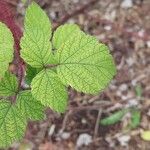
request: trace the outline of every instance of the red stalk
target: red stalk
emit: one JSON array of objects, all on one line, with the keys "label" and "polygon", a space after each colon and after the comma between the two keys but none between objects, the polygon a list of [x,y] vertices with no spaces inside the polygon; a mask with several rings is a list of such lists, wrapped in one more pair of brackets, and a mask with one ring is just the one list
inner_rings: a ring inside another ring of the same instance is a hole
[{"label": "red stalk", "polygon": [[11,7],[9,3],[5,0],[0,0],[0,21],[6,24],[11,31],[13,35],[15,43],[14,48],[15,49],[14,56],[14,65],[15,63],[17,70],[16,68],[16,73],[18,77],[19,85],[18,89],[20,89],[21,83],[24,75],[23,66],[23,61],[20,56],[20,39],[22,35],[22,32],[20,28],[16,23],[15,20],[15,15],[17,15],[13,12]]}]

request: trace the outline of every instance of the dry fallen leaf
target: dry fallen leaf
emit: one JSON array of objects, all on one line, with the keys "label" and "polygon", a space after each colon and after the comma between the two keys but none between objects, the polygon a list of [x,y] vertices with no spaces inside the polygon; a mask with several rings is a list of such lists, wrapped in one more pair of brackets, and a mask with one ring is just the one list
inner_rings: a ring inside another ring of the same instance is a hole
[{"label": "dry fallen leaf", "polygon": [[150,130],[146,130],[148,131],[143,131],[141,134],[141,138],[146,141],[150,141]]}]

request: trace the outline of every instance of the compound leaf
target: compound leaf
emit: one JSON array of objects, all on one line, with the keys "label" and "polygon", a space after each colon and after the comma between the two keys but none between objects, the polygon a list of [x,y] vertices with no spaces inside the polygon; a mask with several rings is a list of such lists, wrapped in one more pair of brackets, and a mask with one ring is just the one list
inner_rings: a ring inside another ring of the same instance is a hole
[{"label": "compound leaf", "polygon": [[67,24],[63,25],[60,25],[62,26],[58,27],[56,31],[54,32],[53,41],[52,40],[54,48],[58,49],[68,40],[74,35],[76,35],[79,30],[80,32],[80,29],[77,25],[73,24]]},{"label": "compound leaf", "polygon": [[15,95],[18,89],[18,84],[17,77],[15,75],[8,72],[6,72],[5,75],[0,82],[0,95],[3,96],[10,96]]},{"label": "compound leaf", "polygon": [[52,46],[50,42],[51,32],[51,24],[46,14],[37,4],[33,2],[28,8],[26,11],[25,20],[25,29],[23,37],[21,40],[21,55],[24,60],[30,65],[33,67],[38,68],[44,68],[42,67],[48,64],[52,64],[55,62],[53,57],[54,57],[52,53]]},{"label": "compound leaf", "polygon": [[65,86],[62,84],[59,78],[56,73],[51,70],[47,69],[48,70],[43,70],[38,74],[37,75],[32,81],[31,86],[31,90],[32,94],[36,99],[41,101],[41,102],[44,106],[48,106],[53,110],[59,112],[64,112],[66,110],[67,102],[67,94]]},{"label": "compound leaf", "polygon": [[44,107],[40,102],[33,98],[32,93],[31,95],[31,91],[27,90],[28,91],[24,91],[20,92],[17,98],[17,105],[20,110],[26,117],[26,119],[37,120],[39,120],[44,119],[45,115],[44,114]]},{"label": "compound leaf", "polygon": [[60,47],[56,54],[58,59],[59,64],[57,68],[57,71],[59,76],[64,84],[70,85],[77,90],[82,92],[94,94],[105,88],[110,81],[116,73],[116,69],[114,63],[113,64],[113,59],[109,52],[108,48],[103,44],[99,43],[98,40],[91,36],[87,35],[82,32],[78,32],[75,36],[73,36]]},{"label": "compound leaf", "polygon": [[14,41],[13,36],[11,32],[6,25],[0,22],[0,80],[4,75],[6,70],[7,72],[9,65],[10,61],[11,63],[13,59],[13,55],[14,49],[13,51]]},{"label": "compound leaf", "polygon": [[26,127],[26,120],[25,118],[17,108],[15,105],[13,105],[5,100],[0,100],[0,147],[3,148],[9,146],[13,142],[17,140],[19,140],[23,137]]}]

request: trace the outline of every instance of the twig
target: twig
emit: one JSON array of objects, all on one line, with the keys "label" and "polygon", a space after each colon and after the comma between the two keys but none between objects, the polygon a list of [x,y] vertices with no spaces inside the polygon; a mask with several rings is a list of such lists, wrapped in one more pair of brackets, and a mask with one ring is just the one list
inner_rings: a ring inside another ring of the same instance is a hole
[{"label": "twig", "polygon": [[74,107],[69,107],[69,111],[70,110],[74,112],[86,110],[99,110],[101,108],[111,106],[114,104],[110,102],[109,104],[109,102],[105,104],[94,105],[90,106],[86,106]]},{"label": "twig", "polygon": [[65,130],[67,122],[69,116],[72,112],[70,109],[66,114],[63,120],[61,131],[62,132]]},{"label": "twig", "polygon": [[[138,39],[143,39],[141,40],[146,41],[150,40],[150,36],[146,33],[145,32],[143,36],[140,36],[137,32],[129,31],[128,28],[122,28],[124,27],[120,28],[122,34],[132,37],[134,37]],[[118,31],[118,28],[115,23],[109,20],[98,17],[93,16],[89,14],[87,14],[87,16],[89,19],[93,19],[100,23],[102,23],[102,24],[111,26],[113,29],[114,30]]]},{"label": "twig", "polygon": [[71,131],[71,134],[79,133],[77,134],[82,133],[86,133],[90,131],[90,129],[75,129]]},{"label": "twig", "polygon": [[97,139],[96,138],[98,134],[98,132],[100,121],[101,116],[102,112],[102,109],[99,109],[99,110],[96,122],[95,126],[93,139]]},{"label": "twig", "polygon": [[[65,15],[57,22],[56,23],[53,28],[54,30],[59,26],[63,24],[69,20],[71,18],[82,13],[89,7],[99,1],[100,0],[91,0],[90,2],[77,9],[72,12]],[[148,34],[146,33],[142,36],[141,36],[136,32],[130,31],[126,28],[122,28],[120,29],[122,34],[132,37],[134,37],[138,39],[142,39],[142,40],[146,41],[150,40],[150,38]],[[87,14],[87,17],[90,19],[94,19],[101,23],[106,25],[110,25],[113,29],[114,30],[118,30],[118,27],[116,27],[115,23],[110,21],[111,20],[104,19],[97,17]]]},{"label": "twig", "polygon": [[67,14],[59,20],[56,24],[53,29],[55,30],[56,28],[62,24],[63,24],[71,18],[83,12],[84,12],[84,10],[91,6],[92,5],[93,5],[100,0],[91,0],[91,1],[79,8],[75,10],[69,14],[70,13]]}]

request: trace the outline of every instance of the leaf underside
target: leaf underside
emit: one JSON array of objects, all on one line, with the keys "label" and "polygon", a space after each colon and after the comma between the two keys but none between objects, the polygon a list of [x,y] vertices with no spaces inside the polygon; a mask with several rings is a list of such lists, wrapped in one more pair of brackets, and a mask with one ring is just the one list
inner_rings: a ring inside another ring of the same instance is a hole
[{"label": "leaf underside", "polygon": [[5,100],[1,100],[0,103],[0,147],[6,147],[14,142],[14,141],[19,140],[23,137],[26,127],[26,120],[17,107],[14,106],[10,103]]},{"label": "leaf underside", "polygon": [[66,110],[67,102],[67,92],[65,87],[61,82],[56,73],[51,70],[47,69],[48,70],[42,70],[32,81],[31,85],[31,89],[32,93],[35,98],[36,99],[41,101],[41,102],[44,106],[48,106],[53,110],[59,112],[64,112]]},{"label": "leaf underside", "polygon": [[44,114],[44,106],[38,101],[34,99],[31,93],[31,91],[23,91],[21,92],[20,92],[17,98],[17,105],[21,112],[25,115],[26,119],[35,120],[39,120],[44,119],[45,115]]},{"label": "leaf underside", "polygon": [[8,69],[10,61],[11,63],[13,59],[13,53],[14,49],[13,51],[14,41],[13,36],[11,32],[6,25],[0,22],[0,80],[4,75],[5,73]]}]

